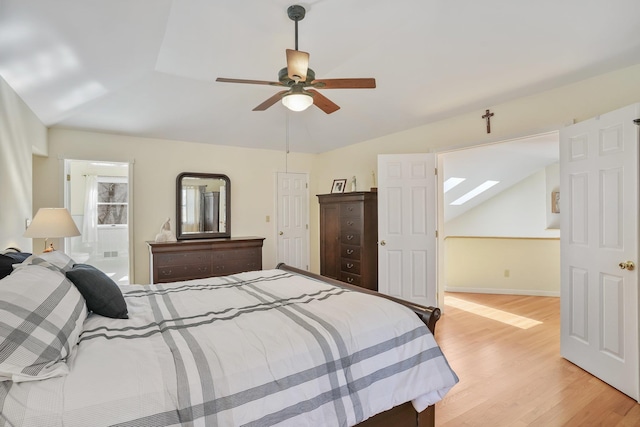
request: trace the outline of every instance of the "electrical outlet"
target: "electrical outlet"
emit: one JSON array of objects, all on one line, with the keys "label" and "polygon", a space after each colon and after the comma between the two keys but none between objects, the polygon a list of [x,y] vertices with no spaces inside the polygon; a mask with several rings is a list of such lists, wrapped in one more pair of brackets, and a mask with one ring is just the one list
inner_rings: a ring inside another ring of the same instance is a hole
[{"label": "electrical outlet", "polygon": [[270,217],[268,214],[266,217],[266,221],[267,223],[270,222]]},{"label": "electrical outlet", "polygon": [[25,229],[26,229],[30,226],[31,222],[31,220],[32,219],[29,218],[25,219]]}]

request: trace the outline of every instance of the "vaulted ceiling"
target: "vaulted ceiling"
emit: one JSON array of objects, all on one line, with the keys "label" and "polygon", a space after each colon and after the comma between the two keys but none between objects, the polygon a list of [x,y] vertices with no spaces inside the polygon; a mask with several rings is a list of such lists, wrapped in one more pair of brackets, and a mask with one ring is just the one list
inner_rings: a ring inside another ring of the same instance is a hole
[{"label": "vaulted ceiling", "polygon": [[277,71],[286,66],[285,49],[294,49],[294,24],[285,13],[292,0],[238,0],[225,2],[206,0],[1,0],[0,5],[0,74],[46,125],[84,129],[138,136],[271,149],[283,149],[288,134],[291,151],[318,153],[389,134],[476,109],[479,114],[496,103],[551,88],[640,62],[640,0],[551,0],[525,1],[483,0],[318,0],[300,3],[308,12],[299,25],[299,49],[310,52],[310,64],[318,78],[375,77],[377,89],[326,89],[321,92],[342,108],[329,116],[313,106],[302,113],[289,112],[279,103],[260,113],[251,110],[280,89],[276,87],[215,82],[217,77],[278,81]]}]

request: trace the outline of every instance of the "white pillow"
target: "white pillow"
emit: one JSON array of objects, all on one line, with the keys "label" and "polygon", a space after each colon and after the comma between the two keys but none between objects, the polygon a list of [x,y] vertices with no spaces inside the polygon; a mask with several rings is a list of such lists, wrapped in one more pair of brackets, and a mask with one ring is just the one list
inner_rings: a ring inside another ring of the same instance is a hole
[{"label": "white pillow", "polygon": [[0,280],[0,353],[0,381],[10,380],[16,382],[39,380],[68,374],[68,368],[65,361],[76,347],[83,323],[87,316],[86,302],[72,283],[59,272],[51,270],[41,265],[28,265],[15,270],[8,276]]}]

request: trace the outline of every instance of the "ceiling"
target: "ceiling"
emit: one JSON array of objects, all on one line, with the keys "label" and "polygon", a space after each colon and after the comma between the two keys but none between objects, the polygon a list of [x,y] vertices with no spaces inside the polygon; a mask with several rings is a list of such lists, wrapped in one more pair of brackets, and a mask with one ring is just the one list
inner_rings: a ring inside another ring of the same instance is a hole
[{"label": "ceiling", "polygon": [[318,153],[386,135],[462,113],[478,111],[479,132],[484,131],[483,111],[495,104],[640,62],[640,0],[551,0],[525,1],[483,0],[319,0],[299,3],[307,9],[306,17],[299,24],[299,49],[310,52],[310,66],[319,78],[375,77],[377,89],[327,89],[321,92],[342,108],[329,116],[313,106],[302,113],[289,112],[279,103],[263,112],[251,111],[280,88],[215,82],[216,77],[277,81],[277,71],[286,66],[285,49],[294,49],[294,23],[285,14],[291,0],[242,0],[219,2],[208,0],[1,0],[0,5],[0,74],[46,125],[148,137],[267,149],[284,149],[288,138],[290,151]]}]

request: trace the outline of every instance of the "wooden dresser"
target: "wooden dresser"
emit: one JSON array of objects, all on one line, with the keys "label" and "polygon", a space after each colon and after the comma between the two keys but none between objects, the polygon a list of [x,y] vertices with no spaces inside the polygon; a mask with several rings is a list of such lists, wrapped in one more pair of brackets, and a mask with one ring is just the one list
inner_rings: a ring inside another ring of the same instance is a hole
[{"label": "wooden dresser", "polygon": [[321,275],[366,288],[377,291],[378,287],[377,230],[377,192],[351,192],[346,193],[318,195],[320,206],[320,271]]},{"label": "wooden dresser", "polygon": [[264,238],[260,237],[235,237],[233,238],[182,240],[175,242],[167,242],[159,243],[151,241],[146,242],[149,248],[150,260],[150,283],[162,283],[234,274],[242,272],[262,269],[262,250]]}]

